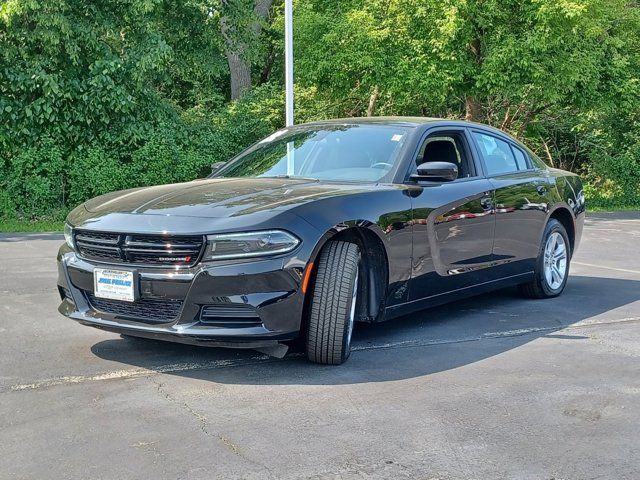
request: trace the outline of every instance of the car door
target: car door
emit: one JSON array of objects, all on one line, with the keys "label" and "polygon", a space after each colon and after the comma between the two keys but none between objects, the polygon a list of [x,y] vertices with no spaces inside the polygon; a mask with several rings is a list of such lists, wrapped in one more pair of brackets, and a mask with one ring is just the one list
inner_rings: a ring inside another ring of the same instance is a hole
[{"label": "car door", "polygon": [[469,135],[464,128],[444,128],[430,129],[426,134],[411,166],[410,173],[415,173],[417,164],[429,161],[448,161],[458,164],[459,176],[456,180],[447,182],[428,181],[412,182],[413,236],[412,275],[409,295],[411,301],[435,296],[480,282],[486,267],[490,266],[493,246],[495,221],[493,213],[493,198],[492,183],[482,176],[472,154]]},{"label": "car door", "polygon": [[525,150],[507,136],[480,129],[471,129],[471,135],[478,155],[482,160],[485,172],[494,189],[495,213],[495,229],[493,255],[497,272],[501,278],[533,271],[539,247],[541,235],[546,219],[549,201],[549,187],[546,177],[534,165]]}]

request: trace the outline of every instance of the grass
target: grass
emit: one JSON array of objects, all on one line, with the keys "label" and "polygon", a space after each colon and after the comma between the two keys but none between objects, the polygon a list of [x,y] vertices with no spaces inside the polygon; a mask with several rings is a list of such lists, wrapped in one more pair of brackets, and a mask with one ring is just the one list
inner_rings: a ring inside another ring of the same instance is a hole
[{"label": "grass", "polygon": [[32,221],[16,219],[12,219],[0,218],[0,232],[62,232],[63,228],[63,221],[40,220]]},{"label": "grass", "polygon": [[587,212],[608,212],[629,211],[640,211],[640,206],[635,206],[611,207],[607,207],[596,206],[592,207],[588,207]]}]

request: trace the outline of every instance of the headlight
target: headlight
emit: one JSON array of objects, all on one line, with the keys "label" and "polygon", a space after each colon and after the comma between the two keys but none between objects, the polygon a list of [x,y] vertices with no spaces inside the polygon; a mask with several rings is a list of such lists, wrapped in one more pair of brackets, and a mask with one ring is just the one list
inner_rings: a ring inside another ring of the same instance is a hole
[{"label": "headlight", "polygon": [[267,256],[289,252],[293,250],[299,245],[300,241],[297,237],[287,232],[279,230],[272,230],[268,231],[262,231],[239,233],[207,235],[208,245],[203,260],[218,260],[236,258],[242,258]]},{"label": "headlight", "polygon": [[65,222],[64,227],[64,234],[65,240],[67,244],[71,249],[75,249],[74,246],[73,233],[73,229],[70,225]]}]

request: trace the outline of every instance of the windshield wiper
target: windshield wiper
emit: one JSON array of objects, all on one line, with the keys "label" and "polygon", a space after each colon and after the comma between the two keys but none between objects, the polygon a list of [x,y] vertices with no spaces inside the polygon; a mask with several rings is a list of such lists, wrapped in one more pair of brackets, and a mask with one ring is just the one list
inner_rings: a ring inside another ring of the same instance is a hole
[{"label": "windshield wiper", "polygon": [[297,179],[315,181],[319,181],[319,179],[317,178],[300,176],[283,174],[278,175],[262,176],[258,178],[267,178],[288,179]]}]

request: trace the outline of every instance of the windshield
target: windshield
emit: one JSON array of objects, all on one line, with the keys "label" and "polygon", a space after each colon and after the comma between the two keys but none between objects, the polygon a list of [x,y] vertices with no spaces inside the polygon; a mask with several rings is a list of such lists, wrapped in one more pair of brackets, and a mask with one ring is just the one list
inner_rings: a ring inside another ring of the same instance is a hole
[{"label": "windshield", "polygon": [[215,177],[300,177],[324,180],[341,180],[374,182],[380,180],[391,170],[408,135],[408,128],[388,125],[318,125],[300,129],[281,130],[266,138],[218,171]]}]

